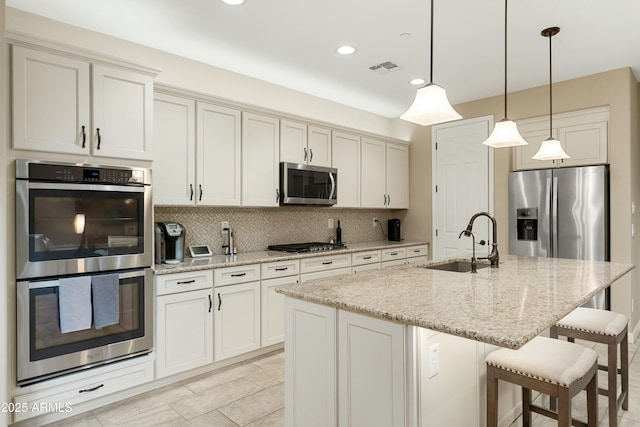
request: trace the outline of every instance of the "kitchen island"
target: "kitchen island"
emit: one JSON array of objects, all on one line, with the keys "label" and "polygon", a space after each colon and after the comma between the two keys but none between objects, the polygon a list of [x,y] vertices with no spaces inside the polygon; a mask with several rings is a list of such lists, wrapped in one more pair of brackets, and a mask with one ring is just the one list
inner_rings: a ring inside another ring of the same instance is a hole
[{"label": "kitchen island", "polygon": [[[345,276],[280,287],[277,291],[286,295],[286,328],[285,340],[286,368],[286,425],[366,425],[371,426],[484,425],[484,357],[497,347],[518,348],[534,337],[544,332],[559,319],[613,283],[632,269],[634,265],[562,259],[503,256],[498,269],[480,268],[476,274],[434,270],[424,266],[402,267],[351,276]],[[503,386],[501,406],[503,423],[510,422],[518,410],[519,394]],[[433,261],[429,266],[445,261]]]}]

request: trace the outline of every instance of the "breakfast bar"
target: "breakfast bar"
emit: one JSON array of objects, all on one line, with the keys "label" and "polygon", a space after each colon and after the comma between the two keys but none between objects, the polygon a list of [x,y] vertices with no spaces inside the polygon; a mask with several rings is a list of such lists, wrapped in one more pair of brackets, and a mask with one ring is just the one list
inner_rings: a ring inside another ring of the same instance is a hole
[{"label": "breakfast bar", "polygon": [[[631,264],[549,258],[502,256],[499,268],[478,268],[477,274],[436,269],[457,260],[433,261],[425,264],[312,281],[299,285],[284,285],[277,290],[286,296],[286,319],[285,352],[286,356],[285,403],[287,425],[366,425],[371,426],[484,425],[484,357],[499,347],[517,349],[539,334],[544,333],[558,320],[609,286],[635,267]],[[517,414],[520,395],[512,388],[501,389],[502,413],[498,415],[506,422]]]}]

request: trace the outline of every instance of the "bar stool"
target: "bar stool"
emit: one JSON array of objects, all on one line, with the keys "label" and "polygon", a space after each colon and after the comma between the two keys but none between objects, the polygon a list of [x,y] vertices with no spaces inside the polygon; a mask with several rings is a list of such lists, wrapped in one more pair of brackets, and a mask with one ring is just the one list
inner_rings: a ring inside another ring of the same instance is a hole
[{"label": "bar stool", "polygon": [[[628,371],[629,367],[628,354],[628,317],[622,314],[605,310],[591,308],[579,307],[557,322],[550,330],[550,336],[555,339],[560,335],[567,337],[569,341],[573,342],[577,339],[606,344],[608,348],[607,357],[607,365],[599,364],[598,369],[608,372],[608,389],[599,388],[599,394],[608,396],[609,408],[609,427],[617,427],[617,413],[621,405],[624,410],[628,410]],[[621,392],[619,398],[617,394],[617,375],[621,375]],[[621,367],[617,367],[618,344],[620,348]]]},{"label": "bar stool", "polygon": [[[569,427],[573,425],[588,427],[597,427],[597,353],[591,349],[568,342],[544,337],[537,337],[517,350],[501,349],[491,353],[486,357],[487,375],[487,427],[497,427],[498,399],[498,379],[522,386],[523,427],[531,426],[531,411],[558,420],[558,427]],[[571,399],[583,389],[587,389],[587,402],[588,424],[572,419],[571,406]],[[553,412],[531,403],[531,389],[558,398],[559,411]]]}]

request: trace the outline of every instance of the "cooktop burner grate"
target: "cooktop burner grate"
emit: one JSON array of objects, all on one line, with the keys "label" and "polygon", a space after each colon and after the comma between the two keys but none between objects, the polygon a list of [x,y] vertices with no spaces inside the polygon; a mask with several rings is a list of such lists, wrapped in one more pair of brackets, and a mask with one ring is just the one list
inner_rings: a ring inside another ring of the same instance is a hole
[{"label": "cooktop burner grate", "polygon": [[285,244],[277,245],[272,245],[268,246],[268,250],[281,251],[295,253],[314,252],[327,251],[339,249],[344,249],[347,247],[343,244],[330,243],[320,242],[310,242],[306,243]]}]

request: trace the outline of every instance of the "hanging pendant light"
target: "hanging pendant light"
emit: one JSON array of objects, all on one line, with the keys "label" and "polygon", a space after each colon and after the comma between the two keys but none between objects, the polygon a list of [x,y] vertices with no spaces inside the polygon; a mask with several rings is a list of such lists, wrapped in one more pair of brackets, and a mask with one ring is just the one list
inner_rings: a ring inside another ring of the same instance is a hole
[{"label": "hanging pendant light", "polygon": [[542,30],[541,35],[549,38],[549,78],[550,82],[549,86],[550,112],[550,129],[549,138],[543,141],[539,151],[531,158],[537,160],[562,160],[570,157],[564,150],[561,145],[559,140],[553,138],[552,133],[552,52],[551,47],[552,45],[551,38],[560,31],[560,27],[552,27]]},{"label": "hanging pendant light", "polygon": [[493,131],[486,141],[482,143],[491,147],[498,148],[527,145],[527,143],[518,132],[516,123],[508,119],[507,112],[507,0],[505,0],[505,16],[504,55],[504,118],[496,124]]},{"label": "hanging pendant light", "polygon": [[457,120],[463,117],[456,112],[450,104],[447,97],[445,89],[433,83],[433,61],[434,7],[434,0],[431,0],[431,10],[430,69],[430,82],[418,89],[416,96],[412,104],[406,112],[400,116],[401,119],[425,126]]}]

